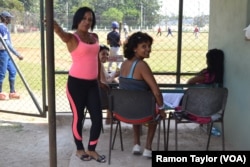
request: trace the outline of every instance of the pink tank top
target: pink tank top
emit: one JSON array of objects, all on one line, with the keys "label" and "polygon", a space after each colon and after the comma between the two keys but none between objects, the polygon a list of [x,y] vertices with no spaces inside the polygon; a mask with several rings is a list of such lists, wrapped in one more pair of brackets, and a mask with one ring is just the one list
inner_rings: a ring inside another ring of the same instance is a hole
[{"label": "pink tank top", "polygon": [[69,71],[69,75],[76,78],[89,80],[93,80],[98,78],[98,58],[99,46],[98,42],[97,42],[93,44],[89,44],[82,42],[77,34],[74,34],[78,40],[79,42],[77,48],[71,52],[72,62],[72,63],[71,67]]}]

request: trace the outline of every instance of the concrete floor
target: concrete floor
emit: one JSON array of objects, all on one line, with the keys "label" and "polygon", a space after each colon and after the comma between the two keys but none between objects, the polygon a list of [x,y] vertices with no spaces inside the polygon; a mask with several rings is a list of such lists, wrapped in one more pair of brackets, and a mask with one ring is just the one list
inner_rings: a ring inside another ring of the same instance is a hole
[{"label": "concrete floor", "polygon": [[[28,167],[46,167],[50,166],[49,142],[48,119],[46,118],[36,118],[32,117],[3,114],[0,113],[0,131],[1,135],[0,142],[0,146],[1,150],[0,155],[0,167],[21,167],[23,166]],[[136,156],[131,153],[133,145],[133,135],[132,126],[128,124],[122,124],[122,129],[124,149],[122,152],[118,135],[114,147],[111,153],[111,164],[105,163],[99,163],[94,160],[88,161],[82,161],[77,157],[75,155],[76,150],[71,131],[71,122],[72,116],[70,115],[57,115],[57,167],[95,167],[99,166],[120,167],[152,167],[152,161],[142,156]],[[191,151],[204,150],[206,146],[207,136],[205,132],[199,128],[199,126],[192,124],[186,124],[179,127],[178,136],[178,146],[179,150]],[[108,161],[110,129],[110,125],[104,125],[104,133],[101,133],[98,145],[97,146],[96,151],[100,154],[106,155]],[[174,122],[171,120],[169,143],[169,151],[175,150],[174,129]],[[221,150],[221,137],[216,137],[212,136],[210,146],[210,150]],[[83,140],[86,148],[89,134],[90,120],[87,119],[84,126],[83,133]],[[146,138],[146,132],[147,128],[143,125],[141,140],[141,146],[144,147]],[[163,133],[161,130],[160,146],[160,150],[164,150],[163,145]],[[153,150],[157,150],[157,132],[153,144]],[[233,150],[231,146],[226,142],[226,150]],[[7,129],[6,124],[10,125]]]},{"label": "concrete floor", "polygon": [[[124,150],[125,151],[121,151],[121,147],[120,143],[119,136],[117,136],[114,148],[111,152],[111,162],[110,166],[107,161],[105,164],[99,163],[93,160],[86,162],[79,160],[75,155],[75,151],[74,149],[70,160],[69,167],[91,166],[92,167],[102,166],[117,167],[151,167],[152,163],[151,159],[148,159],[142,156],[137,156],[132,154],[133,140],[133,133],[131,125],[122,123],[122,130]],[[178,150],[182,150],[187,151],[187,150],[194,151],[202,150],[202,151],[206,149],[207,135],[200,127],[195,124],[187,124],[183,125],[179,125],[178,142]],[[110,125],[104,125],[104,133],[101,134],[99,142],[97,148],[98,153],[106,155],[108,162],[108,158],[110,131]],[[222,150],[221,143],[221,137],[212,136],[210,145],[209,150]],[[174,122],[172,119],[170,126],[169,147],[169,151],[175,151],[174,133]],[[142,148],[145,146],[147,128],[144,125],[142,130],[143,134],[141,137],[141,144]],[[89,120],[87,120],[84,130],[84,136],[88,139],[89,128],[90,124]],[[164,151],[163,142],[163,131],[161,131],[160,144],[160,151]],[[153,150],[157,150],[157,137],[158,133],[156,133],[155,138],[153,142]],[[226,142],[226,149],[232,148]]]}]

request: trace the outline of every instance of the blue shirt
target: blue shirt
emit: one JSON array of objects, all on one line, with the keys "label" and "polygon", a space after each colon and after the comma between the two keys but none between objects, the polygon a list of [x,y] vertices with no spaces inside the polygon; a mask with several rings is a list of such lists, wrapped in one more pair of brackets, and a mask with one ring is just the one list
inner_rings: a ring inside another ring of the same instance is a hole
[{"label": "blue shirt", "polygon": [[[19,56],[19,54],[13,47],[11,41],[10,33],[7,26],[3,23],[0,23],[0,34],[3,39],[5,42],[8,48],[14,55]],[[5,50],[5,48],[2,43],[1,41],[0,43],[0,50]]]},{"label": "blue shirt", "polygon": [[117,31],[113,30],[114,31],[109,32],[107,36],[107,39],[109,42],[110,47],[120,47],[120,35]]}]

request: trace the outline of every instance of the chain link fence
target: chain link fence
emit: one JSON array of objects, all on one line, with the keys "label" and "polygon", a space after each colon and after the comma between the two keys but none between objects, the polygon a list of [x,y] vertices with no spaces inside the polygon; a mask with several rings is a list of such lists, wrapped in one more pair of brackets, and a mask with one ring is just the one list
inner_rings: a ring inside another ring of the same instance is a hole
[{"label": "chain link fence", "polygon": [[[155,77],[158,83],[186,83],[189,78],[202,69],[206,67],[206,53],[208,48],[209,18],[209,13],[204,10],[203,0],[185,0],[182,17],[179,14],[179,4],[174,1],[167,1],[162,8],[164,17],[155,25],[146,25],[151,22],[142,16],[141,25],[128,25],[129,29],[129,35],[137,31],[141,31],[146,32],[153,37],[154,41],[150,58],[146,60],[155,74]],[[46,88],[51,85],[46,85],[46,58],[43,47],[44,43],[41,30],[41,21],[39,13],[31,13],[27,12],[21,13],[5,9],[15,16],[12,20],[12,24],[10,25],[12,42],[15,48],[20,54],[24,56],[24,60],[20,61],[14,56],[12,56],[20,73],[17,75],[16,86],[17,92],[21,94],[21,98],[17,100],[0,101],[0,111],[12,111],[26,113],[38,113],[46,109]],[[67,73],[71,65],[71,58],[65,44],[55,34],[54,38],[55,48],[55,63],[56,107],[56,112],[69,112],[70,110],[65,91],[67,79]],[[111,23],[106,25],[98,25],[98,15],[97,17],[97,25],[93,32],[98,34],[100,44],[107,44],[107,35],[111,30]],[[68,20],[59,23],[63,26],[65,31],[70,31],[70,27],[73,15],[71,13],[67,13]],[[9,87],[7,72],[4,82],[3,90],[8,93]],[[125,33],[123,29],[124,22],[123,21],[120,33],[122,41],[125,41]],[[159,26],[161,29],[161,34],[157,34]],[[119,53],[123,54],[122,46]],[[195,30],[196,26],[198,29],[197,33]],[[112,69],[115,70],[115,63]],[[171,30],[171,35],[169,32],[169,27]],[[206,7],[208,9],[208,2]],[[107,67],[108,63],[104,65]],[[62,15],[61,13],[56,15]],[[128,19],[126,22],[130,22]]]}]

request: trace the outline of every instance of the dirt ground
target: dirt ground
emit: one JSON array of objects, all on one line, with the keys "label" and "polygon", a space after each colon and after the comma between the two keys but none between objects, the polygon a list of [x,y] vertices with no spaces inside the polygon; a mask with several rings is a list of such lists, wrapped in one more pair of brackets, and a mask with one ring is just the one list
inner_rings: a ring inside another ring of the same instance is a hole
[{"label": "dirt ground", "polygon": [[[0,149],[1,147],[0,156],[0,166],[3,167],[49,167],[49,143],[48,118],[38,118],[34,117],[22,116],[10,114],[4,114],[0,113],[0,132],[1,136],[0,141]],[[72,140],[68,139],[72,137],[69,125],[61,125],[57,127],[57,149],[58,167],[67,167],[73,150],[73,145]]]},{"label": "dirt ground", "polygon": [[[49,143],[48,118],[40,118],[0,113],[0,135],[1,133],[0,142],[0,167],[50,167],[49,152]],[[98,163],[93,160],[90,162],[84,162],[79,160],[75,155],[75,146],[73,140],[70,125],[71,127],[71,117],[68,116],[66,119],[57,119],[57,167],[73,167],[88,166],[93,167],[97,166],[122,167],[128,166],[135,167],[151,167],[151,161],[142,157],[139,158],[132,155],[131,152],[133,145],[132,137],[133,135],[131,126],[127,125],[123,125],[124,151],[120,151],[120,145],[118,137],[115,144],[115,150],[112,151],[111,165]],[[178,145],[180,150],[205,150],[207,135],[196,126],[185,126],[185,128],[181,128],[178,134],[179,140]],[[109,134],[109,130],[110,126],[104,125],[104,133],[101,134],[99,143],[96,150],[101,154],[105,154],[108,158]],[[211,140],[210,150],[221,150],[221,137],[212,137]],[[169,150],[174,150],[174,123],[171,123],[170,133]],[[90,125],[87,121],[83,131],[84,135],[88,140],[89,126]],[[145,130],[141,140],[144,145],[146,131]],[[156,139],[153,143],[154,149],[156,149]],[[226,150],[231,148],[226,142]],[[161,151],[163,147],[161,142],[160,149]]]}]

